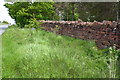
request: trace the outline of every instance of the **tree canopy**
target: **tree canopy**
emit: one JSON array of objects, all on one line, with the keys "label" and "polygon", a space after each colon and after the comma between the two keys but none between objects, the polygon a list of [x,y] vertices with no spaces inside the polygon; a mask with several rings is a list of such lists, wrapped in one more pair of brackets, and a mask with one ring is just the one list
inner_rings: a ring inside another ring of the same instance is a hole
[{"label": "tree canopy", "polygon": [[59,4],[59,7],[56,7],[58,9],[61,11],[62,11],[63,15],[63,20],[73,20],[82,19],[84,21],[91,21],[98,20],[96,21],[111,20],[116,20],[117,18],[118,6],[119,6],[117,2],[69,2],[65,3],[67,2],[63,3],[58,3],[55,5],[58,6],[58,4]]},{"label": "tree canopy", "polygon": [[12,4],[10,4],[6,3],[5,6],[9,9],[9,13],[12,18],[15,19],[16,23],[20,26],[23,27],[27,24],[30,24],[30,20],[33,20],[35,18],[37,20],[64,20],[66,21],[82,19],[84,21],[91,21],[98,20],[96,21],[111,20],[117,20],[119,11],[118,10],[118,3],[114,2],[110,3],[111,2],[104,2],[100,3],[96,2],[92,3],[91,1],[91,3],[73,2],[33,2],[35,3],[29,2],[16,2]]},{"label": "tree canopy", "polygon": [[15,2],[17,3],[9,4],[8,3],[4,5],[9,9],[9,13],[12,18],[15,19],[16,22],[19,26],[24,27],[25,24],[29,24],[29,21],[34,18],[36,18],[38,20],[51,20],[52,19],[55,12],[54,9],[53,4],[55,3],[51,2],[46,2],[48,3],[42,2],[36,2],[32,3],[28,2]]}]

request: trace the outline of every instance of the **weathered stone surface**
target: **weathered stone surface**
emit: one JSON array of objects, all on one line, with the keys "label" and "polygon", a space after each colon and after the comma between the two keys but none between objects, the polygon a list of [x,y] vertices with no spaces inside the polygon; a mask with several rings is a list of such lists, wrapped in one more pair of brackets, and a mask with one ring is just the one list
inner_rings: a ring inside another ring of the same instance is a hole
[{"label": "weathered stone surface", "polygon": [[[101,49],[106,48],[111,46],[115,46],[120,49],[120,23],[114,21],[110,21],[96,22],[98,21],[90,22],[84,22],[81,20],[77,20],[79,21],[41,21],[39,22],[43,22],[42,27],[44,27],[44,31],[45,30],[58,33],[59,34],[73,37],[82,39],[87,40],[94,40],[96,43],[98,47],[99,48]],[[58,28],[59,26],[59,28],[56,32],[55,30],[57,29],[56,26],[56,24]]]}]

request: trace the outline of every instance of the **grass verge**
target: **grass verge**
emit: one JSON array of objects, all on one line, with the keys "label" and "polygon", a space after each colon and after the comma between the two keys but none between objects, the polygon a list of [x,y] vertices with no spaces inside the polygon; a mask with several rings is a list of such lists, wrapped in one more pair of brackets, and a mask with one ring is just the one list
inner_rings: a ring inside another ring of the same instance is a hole
[{"label": "grass verge", "polygon": [[5,25],[7,23],[0,23],[0,25]]},{"label": "grass verge", "polygon": [[109,76],[109,69],[107,64],[108,57],[104,50],[98,50],[94,42],[90,41],[87,41],[73,38],[59,35],[53,34],[55,33],[48,32],[41,30],[33,30],[22,28],[24,29],[16,28],[10,28],[2,35],[3,47],[2,53],[3,69],[3,73],[2,77],[5,78],[108,78]]}]

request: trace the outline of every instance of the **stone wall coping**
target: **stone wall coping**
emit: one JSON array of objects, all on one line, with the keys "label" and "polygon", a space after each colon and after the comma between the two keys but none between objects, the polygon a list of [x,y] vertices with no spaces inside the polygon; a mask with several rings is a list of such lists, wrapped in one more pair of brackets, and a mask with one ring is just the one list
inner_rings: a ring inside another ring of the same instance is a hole
[{"label": "stone wall coping", "polygon": [[[106,21],[104,20],[103,22],[93,21],[95,22],[90,22],[76,21],[46,21],[40,20],[37,22],[40,22],[52,24],[57,24],[55,25],[60,24],[64,24],[71,25],[75,25],[88,26],[93,26],[100,25],[98,26],[108,25],[112,27],[116,27],[116,25],[119,23],[115,21]],[[114,25],[115,26],[113,26],[113,25]]]}]

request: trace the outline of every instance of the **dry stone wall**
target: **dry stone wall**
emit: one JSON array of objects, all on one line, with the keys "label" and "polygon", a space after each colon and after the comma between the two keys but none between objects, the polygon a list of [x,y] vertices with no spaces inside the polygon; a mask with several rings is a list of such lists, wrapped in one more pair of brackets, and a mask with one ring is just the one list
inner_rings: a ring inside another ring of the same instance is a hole
[{"label": "dry stone wall", "polygon": [[58,33],[59,34],[73,37],[78,38],[85,40],[94,40],[96,43],[98,47],[99,48],[101,49],[106,48],[112,46],[116,46],[119,50],[120,48],[120,24],[117,22],[113,21],[109,21],[97,22],[98,21],[90,22],[74,21],[38,21],[40,22],[44,22],[40,25],[45,28],[43,29],[45,30]]}]

